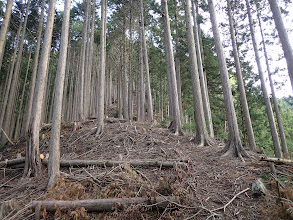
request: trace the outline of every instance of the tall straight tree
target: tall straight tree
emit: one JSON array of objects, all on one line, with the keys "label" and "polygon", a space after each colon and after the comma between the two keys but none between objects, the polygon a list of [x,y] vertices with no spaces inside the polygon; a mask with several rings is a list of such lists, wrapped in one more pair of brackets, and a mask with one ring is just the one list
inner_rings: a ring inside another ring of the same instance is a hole
[{"label": "tall straight tree", "polygon": [[122,89],[123,97],[122,95],[123,107],[124,119],[129,120],[128,109],[128,89],[126,69],[126,32],[125,27],[126,29],[126,16],[124,12],[123,14],[123,18],[122,35],[122,49],[123,47],[122,54]]},{"label": "tall straight tree", "polygon": [[104,125],[104,115],[105,109],[104,105],[105,93],[105,76],[106,56],[106,20],[107,4],[107,0],[101,0],[101,20],[100,49],[100,64],[99,79],[98,98],[98,102],[97,123],[97,128],[96,135],[100,135],[103,131]]},{"label": "tall straight tree", "polygon": [[133,70],[132,66],[133,58],[133,39],[132,26],[133,14],[132,10],[133,4],[132,0],[130,0],[129,25],[129,33],[130,37],[129,42],[129,73],[128,92],[128,109],[129,113],[128,113],[130,121],[131,120],[133,120],[133,75],[132,70]]},{"label": "tall straight tree", "polygon": [[54,21],[55,9],[56,0],[51,0],[49,4],[48,14],[46,28],[44,38],[42,51],[39,66],[37,77],[36,85],[34,93],[34,97],[32,111],[32,115],[30,123],[28,132],[28,136],[26,150],[25,166],[24,171],[24,176],[29,176],[31,175],[38,176],[40,169],[39,146],[39,137],[41,116],[44,93],[46,82],[48,65],[51,46],[52,38],[52,34]]},{"label": "tall straight tree", "polygon": [[23,123],[21,135],[24,136],[28,135],[27,134],[28,129],[30,121],[32,109],[33,99],[34,92],[36,80],[37,73],[38,67],[39,55],[41,44],[41,40],[43,25],[44,16],[45,0],[42,0],[41,12],[39,20],[38,28],[37,32],[36,47],[35,47],[33,63],[32,70],[30,87],[27,104],[26,111],[24,118],[24,123]]},{"label": "tall straight tree", "polygon": [[251,11],[250,7],[249,0],[246,0],[246,4],[247,8],[249,23],[250,27],[250,31],[252,39],[255,56],[256,61],[261,82],[261,86],[265,104],[268,117],[270,126],[270,129],[272,137],[274,148],[274,152],[276,157],[281,158],[282,156],[281,147],[280,149],[280,144],[277,131],[274,117],[270,101],[265,84],[265,78],[263,70],[261,64],[256,38],[254,28]]},{"label": "tall straight tree", "polygon": [[240,138],[237,120],[236,114],[234,106],[230,83],[227,68],[224,52],[220,35],[218,28],[218,25],[213,0],[208,0],[208,4],[213,33],[215,46],[216,46],[216,51],[218,59],[221,77],[224,100],[227,120],[228,124],[229,132],[228,142],[226,146],[223,151],[225,155],[231,154],[238,157],[243,160],[242,154],[244,156],[248,156],[242,145]]},{"label": "tall straight tree", "polygon": [[293,50],[291,45],[289,39],[284,23],[282,18],[280,9],[278,5],[278,1],[276,0],[269,0],[270,7],[273,13],[273,17],[275,22],[276,28],[278,32],[279,36],[287,63],[287,67],[289,72],[289,75],[291,80],[292,90],[293,88]]},{"label": "tall straight tree", "polygon": [[227,0],[227,4],[229,20],[230,28],[230,32],[232,43],[234,60],[236,69],[236,73],[238,85],[238,88],[240,93],[240,97],[241,105],[243,110],[248,138],[250,149],[250,150],[255,151],[256,151],[256,145],[251,120],[248,106],[246,96],[244,85],[244,83],[242,73],[240,62],[238,54],[238,50],[236,40],[235,34],[233,16],[232,18],[231,4],[230,0]]},{"label": "tall straight tree", "polygon": [[278,104],[277,98],[275,93],[274,84],[271,73],[269,63],[269,59],[266,47],[263,30],[260,17],[260,9],[258,9],[257,12],[258,20],[261,34],[262,38],[262,42],[264,55],[265,57],[267,70],[269,78],[270,85],[272,94],[272,98],[274,106],[274,110],[275,112],[278,125],[279,129],[279,133],[281,141],[281,143],[283,154],[284,157],[287,158],[289,157],[289,154],[286,139],[283,124]]},{"label": "tall straight tree", "polygon": [[66,0],[64,6],[61,40],[59,57],[56,76],[56,80],[53,111],[52,124],[50,140],[50,154],[48,168],[48,174],[49,178],[48,183],[48,187],[54,187],[56,183],[56,178],[59,174],[60,170],[60,132],[61,124],[62,104],[64,83],[65,73],[67,54],[68,42],[69,32],[69,28],[70,8],[71,0]]},{"label": "tall straight tree", "polygon": [[[138,101],[139,103],[138,110],[138,121],[144,121],[145,119],[145,91],[144,78],[144,74],[143,55],[143,40],[141,28],[140,27],[139,33],[140,44],[139,45],[139,63],[140,67],[139,76],[140,74],[139,81],[139,87],[140,87],[138,91],[139,91]],[[142,25],[142,18],[140,15],[140,26]]]},{"label": "tall straight tree", "polygon": [[188,45],[189,60],[191,76],[192,78],[192,83],[193,93],[195,118],[196,128],[196,136],[195,140],[197,144],[201,146],[210,144],[210,137],[209,137],[205,121],[203,106],[201,86],[199,76],[198,68],[196,51],[195,50],[195,44],[193,31],[191,13],[190,0],[184,0],[185,16],[186,26]]},{"label": "tall straight tree", "polygon": [[183,134],[182,129],[182,124],[180,118],[180,113],[178,97],[177,86],[175,67],[172,43],[170,26],[170,22],[168,10],[167,0],[161,0],[161,6],[163,10],[162,15],[164,23],[164,34],[165,52],[167,67],[167,72],[169,84],[169,100],[171,103],[170,108],[171,106],[172,118],[173,120],[171,125],[170,128],[176,135],[181,135]]},{"label": "tall straight tree", "polygon": [[141,19],[142,37],[143,44],[144,58],[145,69],[146,79],[146,87],[147,95],[148,111],[147,109],[148,115],[148,121],[153,121],[153,110],[152,97],[150,85],[150,77],[149,68],[148,55],[146,42],[145,33],[144,21],[143,4],[143,0],[140,0],[140,7]]},{"label": "tall straight tree", "polygon": [[198,14],[195,13],[195,9],[194,7],[193,0],[192,1],[192,10],[193,14],[194,30],[195,39],[198,63],[198,67],[200,83],[202,98],[204,114],[207,126],[208,131],[211,138],[214,138],[214,133],[212,117],[211,112],[209,99],[208,94],[208,90],[203,69],[203,65],[202,58],[201,53],[202,55],[201,49],[198,26],[196,17],[197,19]]},{"label": "tall straight tree", "polygon": [[0,37],[0,71],[1,69],[3,59],[4,51],[5,48],[7,35],[9,23],[10,23],[11,14],[12,10],[13,0],[7,0],[6,9],[4,18],[3,22],[1,26]]}]

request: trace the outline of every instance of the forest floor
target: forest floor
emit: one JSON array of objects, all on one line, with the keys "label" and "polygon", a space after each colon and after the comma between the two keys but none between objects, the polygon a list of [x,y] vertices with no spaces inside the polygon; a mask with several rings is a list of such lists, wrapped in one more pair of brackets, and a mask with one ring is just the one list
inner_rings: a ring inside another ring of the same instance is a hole
[{"label": "forest floor", "polygon": [[[183,136],[176,136],[158,124],[153,124],[133,122],[123,122],[110,116],[106,121],[103,134],[96,138],[91,134],[95,124],[94,120],[86,121],[79,130],[73,132],[71,124],[63,124],[61,136],[61,159],[130,161],[135,160],[177,161],[186,162],[186,166],[170,168],[158,167],[132,167],[126,164],[110,168],[94,166],[61,168],[62,174],[55,188],[47,190],[47,168],[43,164],[41,176],[34,178],[22,178],[23,168],[19,167],[0,168],[0,202],[13,200],[12,208],[4,219],[35,219],[35,213],[30,206],[34,200],[69,200],[144,197],[177,196],[179,201],[171,204],[164,209],[160,209],[153,205],[138,204],[122,209],[118,206],[109,212],[88,212],[84,209],[70,210],[60,208],[54,213],[47,212],[45,208],[41,210],[41,219],[160,219],[276,219],[277,215],[285,219],[280,213],[284,207],[276,205],[276,197],[275,183],[270,176],[270,169],[266,162],[253,161],[241,162],[238,158],[222,157],[220,153],[225,144],[218,142],[208,147],[198,147],[193,142],[193,134],[187,133]],[[25,151],[25,142],[23,141],[14,146],[4,148],[0,152],[5,159],[15,159],[19,153],[23,156]],[[265,184],[268,191],[267,195],[256,197],[252,195],[251,186],[260,177]],[[50,129],[43,129],[40,150],[45,156],[49,151]],[[243,190],[247,190],[240,194]]]}]

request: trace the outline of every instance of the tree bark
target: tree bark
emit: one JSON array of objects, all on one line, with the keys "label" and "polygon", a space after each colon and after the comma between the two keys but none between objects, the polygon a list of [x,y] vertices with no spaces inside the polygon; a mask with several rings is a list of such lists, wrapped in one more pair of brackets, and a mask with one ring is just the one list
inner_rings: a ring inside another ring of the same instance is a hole
[{"label": "tree bark", "polygon": [[167,0],[161,0],[161,6],[163,10],[162,15],[164,22],[164,33],[165,49],[167,68],[167,72],[169,72],[169,79],[170,83],[169,90],[170,91],[169,96],[169,100],[172,100],[172,113],[173,120],[171,130],[177,135],[181,135],[183,134],[182,130],[182,126],[180,118],[180,113],[178,97],[177,86],[175,67],[174,62],[174,58],[172,45],[171,34],[170,25],[170,21],[169,17],[168,10]]},{"label": "tree bark", "polygon": [[232,19],[231,5],[230,0],[227,0],[228,13],[229,19],[230,28],[230,32],[232,43],[234,60],[236,69],[237,83],[238,81],[238,88],[240,93],[240,97],[241,105],[243,110],[245,121],[248,138],[250,149],[251,150],[255,152],[256,150],[256,145],[251,120],[248,106],[246,96],[244,85],[244,83],[242,73],[241,66],[238,54],[238,50],[236,42],[234,26],[233,17]]},{"label": "tree bark", "polygon": [[133,120],[133,72],[133,66],[132,68],[133,62],[132,64],[133,58],[133,43],[132,18],[132,10],[133,4],[132,0],[130,0],[130,7],[129,29],[129,33],[130,37],[129,42],[129,74],[128,93],[128,109],[129,113],[128,114],[131,121]]},{"label": "tree bark", "polygon": [[39,55],[41,42],[42,30],[43,26],[44,14],[45,0],[42,0],[41,12],[38,26],[37,35],[36,48],[34,52],[34,58],[33,62],[31,80],[30,87],[30,91],[29,91],[27,104],[26,111],[24,118],[24,126],[23,124],[21,135],[26,137],[28,129],[31,117],[32,108],[34,91],[36,82],[37,68],[38,70]]},{"label": "tree bark", "polygon": [[148,121],[153,121],[153,110],[152,97],[150,83],[150,76],[149,69],[148,56],[146,40],[145,35],[144,19],[143,6],[143,0],[140,0],[140,6],[141,20],[142,38],[143,43],[144,59],[145,68],[146,80],[146,84],[147,100],[148,106],[147,110],[148,114]]},{"label": "tree bark", "polygon": [[97,124],[97,130],[96,135],[100,135],[103,131],[104,123],[104,113],[105,109],[104,104],[105,82],[105,76],[106,56],[106,20],[107,4],[107,0],[101,0],[101,25],[100,46],[100,65],[99,78],[98,99],[98,103]]},{"label": "tree bark", "polygon": [[48,187],[54,187],[56,183],[56,178],[59,174],[60,170],[60,134],[61,124],[62,104],[64,83],[67,53],[69,33],[69,28],[70,8],[71,0],[66,0],[64,5],[64,9],[62,26],[62,30],[60,48],[58,63],[56,77],[57,78],[55,87],[54,106],[53,112],[51,132],[50,141],[50,154],[48,168],[48,176],[49,178],[48,183]]},{"label": "tree bark", "polygon": [[248,155],[244,149],[241,142],[238,127],[237,119],[233,101],[233,98],[227,69],[222,42],[220,38],[220,34],[218,29],[218,25],[215,10],[213,0],[208,0],[208,4],[210,16],[216,49],[219,65],[221,77],[223,93],[224,97],[225,107],[228,124],[229,132],[228,142],[226,146],[223,150],[224,156],[231,154],[234,156],[240,157],[241,160],[243,160],[242,154],[248,157]]},{"label": "tree bark", "polygon": [[55,211],[59,207],[64,207],[72,210],[73,209],[84,207],[88,211],[110,211],[114,209],[114,208],[118,206],[118,209],[123,209],[137,204],[155,205],[161,208],[167,208],[170,203],[174,202],[178,203],[180,198],[175,197],[171,197],[165,196],[167,197],[154,197],[148,198],[150,197],[122,198],[97,199],[95,200],[86,200],[64,201],[37,201],[33,202],[33,206],[36,210],[36,207],[40,206],[44,208],[48,211]]},{"label": "tree bark", "polygon": [[28,137],[26,149],[26,159],[24,172],[24,176],[29,176],[31,175],[38,176],[40,170],[39,147],[39,133],[41,117],[42,105],[42,100],[44,95],[45,81],[47,74],[48,64],[51,46],[53,26],[54,22],[55,8],[56,0],[51,0],[49,4],[49,8],[48,12],[47,23],[44,38],[43,47],[41,55],[37,78],[36,86],[34,94],[34,98],[32,110],[32,116],[28,132]]},{"label": "tree bark", "polygon": [[1,26],[0,37],[0,72],[1,70],[3,58],[6,42],[7,35],[9,23],[10,23],[11,13],[12,12],[13,0],[7,0],[5,15],[3,21],[3,22]]},{"label": "tree bark", "polygon": [[279,36],[287,63],[287,67],[288,69],[289,75],[291,82],[292,90],[293,88],[293,50],[291,45],[289,39],[287,32],[285,28],[281,14],[280,8],[279,8],[277,0],[268,0],[270,5],[271,11],[272,9],[273,17],[275,22],[276,28],[278,32]]},{"label": "tree bark", "polygon": [[273,112],[271,106],[270,100],[268,96],[267,90],[265,86],[265,79],[260,60],[259,52],[256,40],[255,34],[252,17],[250,7],[249,1],[247,0],[246,0],[246,4],[247,8],[249,22],[251,35],[252,39],[255,56],[256,62],[257,62],[258,70],[261,82],[261,86],[263,94],[265,104],[268,117],[270,126],[270,129],[273,141],[275,156],[279,158],[283,157],[282,156],[281,147],[280,149],[280,144],[277,131],[274,117]]},{"label": "tree bark", "polygon": [[197,19],[198,14],[195,13],[194,5],[192,0],[192,8],[194,27],[194,31],[196,47],[198,64],[199,76],[201,90],[203,107],[204,112],[205,120],[207,127],[208,133],[211,138],[214,138],[214,133],[212,117],[211,112],[209,99],[208,94],[208,90],[204,72],[203,69],[202,55],[200,41],[199,36],[199,32],[198,28]]},{"label": "tree bark", "polygon": [[129,120],[128,109],[128,91],[127,87],[128,87],[126,71],[126,33],[125,29],[126,25],[126,16],[123,12],[123,18],[122,37],[122,48],[123,46],[122,55],[123,59],[122,60],[122,88],[123,98],[122,96],[123,104],[123,114],[125,119],[128,120]]},{"label": "tree bark", "polygon": [[258,16],[258,20],[261,34],[264,53],[266,62],[267,70],[269,78],[270,85],[272,94],[272,98],[274,106],[274,108],[277,120],[279,131],[281,142],[283,154],[284,157],[287,158],[289,157],[288,147],[287,146],[285,134],[283,126],[283,124],[279,109],[278,103],[275,92],[273,80],[271,74],[269,63],[269,60],[266,48],[263,31],[260,18],[259,12],[259,10],[257,14]]},{"label": "tree bark", "polygon": [[140,74],[140,85],[139,83],[140,89],[140,96],[139,103],[140,101],[139,110],[139,114],[138,121],[144,121],[145,119],[145,91],[144,78],[144,74],[143,57],[143,45],[142,28],[142,16],[140,16],[140,28],[139,32],[140,46],[139,56]]},{"label": "tree bark", "polygon": [[194,36],[192,26],[191,11],[190,4],[190,0],[184,0],[185,16],[186,27],[188,44],[188,48],[190,68],[191,75],[192,79],[193,97],[195,115],[196,131],[196,136],[195,140],[197,144],[201,146],[210,144],[210,140],[207,129],[204,116],[203,103],[202,101],[203,99],[202,95],[204,95],[205,91],[202,93],[201,86],[199,76],[197,58],[195,47]]}]

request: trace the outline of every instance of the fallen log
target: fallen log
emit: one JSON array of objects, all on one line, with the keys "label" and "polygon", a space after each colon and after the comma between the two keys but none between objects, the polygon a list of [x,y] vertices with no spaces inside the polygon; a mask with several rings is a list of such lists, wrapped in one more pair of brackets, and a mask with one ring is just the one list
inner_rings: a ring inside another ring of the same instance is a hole
[{"label": "fallen log", "polygon": [[15,159],[2,161],[0,163],[0,168],[6,167],[14,165],[23,164],[25,162],[25,158],[19,158]]},{"label": "fallen log", "polygon": [[293,160],[280,158],[274,158],[261,156],[259,160],[262,161],[272,162],[277,163],[292,164],[293,164]]},{"label": "fallen log", "polygon": [[[183,162],[167,161],[161,161],[151,160],[145,161],[147,160],[137,161],[111,161],[91,160],[60,160],[60,166],[63,167],[78,167],[91,166],[108,167],[112,167],[121,165],[125,164],[129,164],[131,166],[144,166],[161,167],[172,168],[178,166],[187,166],[187,163]],[[41,160],[43,164],[48,164],[48,159]]]},{"label": "fallen log", "polygon": [[95,212],[104,211],[110,211],[115,209],[113,208],[123,209],[133,205],[141,204],[147,206],[155,206],[161,208],[165,208],[171,203],[179,203],[179,197],[154,197],[150,198],[146,197],[136,197],[134,198],[118,198],[98,199],[86,200],[64,201],[57,201],[59,200],[51,201],[34,201],[32,207],[34,209],[41,207],[46,209],[46,211],[56,211],[57,207],[62,208],[70,209],[74,209],[84,207],[88,211],[97,211]]},{"label": "fallen log", "polygon": [[[89,166],[108,167],[112,167],[121,165],[125,164],[129,164],[130,166],[139,167],[144,167],[148,166],[151,167],[156,167],[173,168],[177,166],[185,167],[189,164],[185,162],[171,161],[162,161],[152,160],[130,161],[119,161],[87,160],[61,160],[60,162],[60,166],[63,167],[82,167]],[[0,162],[0,167],[4,167],[15,166],[18,168],[23,167],[24,161],[25,163],[25,158],[17,158],[19,159],[15,159],[3,161]],[[43,164],[46,165],[48,164],[48,158],[45,158],[41,160]]]}]

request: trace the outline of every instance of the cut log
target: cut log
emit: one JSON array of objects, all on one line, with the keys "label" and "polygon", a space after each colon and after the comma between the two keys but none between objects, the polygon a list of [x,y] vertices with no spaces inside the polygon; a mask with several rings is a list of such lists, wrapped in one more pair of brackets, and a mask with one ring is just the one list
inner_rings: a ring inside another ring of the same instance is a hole
[{"label": "cut log", "polygon": [[25,158],[19,158],[15,159],[2,161],[0,163],[0,168],[6,167],[14,165],[23,164],[25,162]]},{"label": "cut log", "polygon": [[[182,162],[168,161],[158,161],[154,160],[144,161],[145,160],[139,161],[111,161],[91,160],[60,160],[60,166],[63,167],[72,167],[70,166],[76,167],[93,166],[93,165],[101,167],[112,167],[121,165],[125,164],[129,164],[131,166],[138,166],[136,167],[142,166],[161,167],[172,168],[178,166],[187,166],[187,163]],[[48,160],[44,159],[43,161],[42,159],[43,164],[48,164]]]},{"label": "cut log", "polygon": [[263,156],[258,160],[263,161],[278,163],[291,164],[293,164],[293,160],[287,159],[278,158],[264,157]]},{"label": "cut log", "polygon": [[34,201],[32,205],[34,209],[41,206],[41,207],[46,209],[46,211],[55,211],[57,207],[62,208],[70,209],[74,209],[84,207],[88,211],[97,211],[95,212],[104,211],[110,211],[115,209],[113,208],[123,209],[128,207],[132,205],[142,204],[148,206],[154,206],[162,208],[166,208],[170,203],[179,203],[179,197],[159,197],[155,198],[141,197],[141,198],[138,197],[134,198],[112,198],[106,199],[86,200],[64,201]]},{"label": "cut log", "polygon": [[[61,160],[60,162],[60,166],[63,167],[82,167],[89,166],[108,167],[112,167],[121,165],[125,164],[129,164],[130,166],[139,167],[158,167],[173,168],[177,166],[184,167],[185,167],[189,164],[185,162],[171,161],[162,161],[152,160],[130,161],[114,161],[92,160]],[[17,158],[19,159],[8,160],[0,162],[0,167],[6,167],[13,166],[17,165],[18,168],[23,166],[20,166],[25,163],[25,158]],[[46,165],[48,164],[48,159],[46,156],[42,161],[43,164]]]}]

